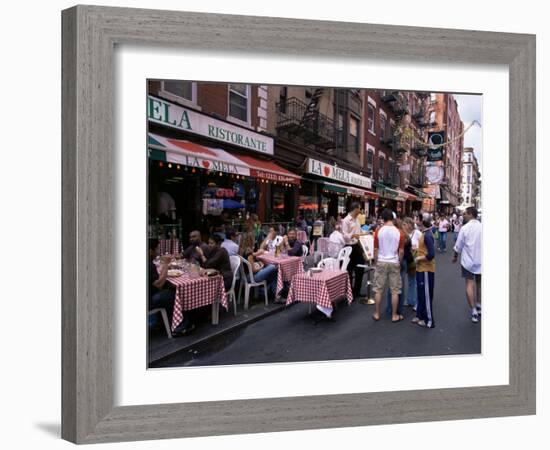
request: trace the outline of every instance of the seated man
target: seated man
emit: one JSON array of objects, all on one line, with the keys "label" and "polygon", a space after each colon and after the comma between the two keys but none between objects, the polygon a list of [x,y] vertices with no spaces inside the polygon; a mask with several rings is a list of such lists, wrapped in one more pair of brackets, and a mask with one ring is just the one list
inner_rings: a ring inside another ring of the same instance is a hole
[{"label": "seated man", "polygon": [[191,262],[195,263],[200,264],[201,260],[199,253],[197,251],[197,247],[202,249],[203,253],[207,255],[209,250],[208,245],[202,242],[201,233],[196,230],[190,232],[189,237],[189,246],[184,250],[183,254],[183,258]]},{"label": "seated man", "polygon": [[297,239],[297,232],[295,228],[290,228],[288,233],[283,239],[282,249],[287,251],[288,256],[297,256],[301,257],[303,254],[303,250],[302,245]]},{"label": "seated man", "polygon": [[239,247],[237,243],[237,234],[234,229],[229,229],[226,233],[226,239],[222,241],[221,247],[225,249],[230,256],[235,256],[239,254]]},{"label": "seated man", "polygon": [[148,254],[149,258],[148,269],[148,304],[149,310],[160,308],[166,309],[169,321],[171,322],[173,313],[175,296],[175,288],[167,279],[167,275],[171,257],[167,256],[161,257],[160,271],[153,262],[158,254],[159,248],[159,243],[158,239],[149,239],[148,244]]},{"label": "seated man", "polygon": [[218,234],[212,234],[208,241],[209,250],[208,257],[206,257],[203,251],[200,247],[197,247],[197,252],[199,253],[201,266],[205,268],[210,268],[215,269],[221,273],[224,279],[224,287],[227,292],[230,289],[232,284],[233,274],[231,268],[229,256],[225,248],[221,247],[222,239]]}]

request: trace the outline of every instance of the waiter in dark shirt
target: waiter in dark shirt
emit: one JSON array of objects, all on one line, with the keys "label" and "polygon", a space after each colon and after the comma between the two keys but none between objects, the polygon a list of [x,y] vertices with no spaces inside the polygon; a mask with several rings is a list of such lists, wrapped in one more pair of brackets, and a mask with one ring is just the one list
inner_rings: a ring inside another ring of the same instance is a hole
[{"label": "waiter in dark shirt", "polygon": [[148,244],[149,257],[148,266],[148,287],[149,309],[165,308],[170,322],[171,322],[174,307],[175,293],[175,287],[166,279],[171,257],[161,256],[160,269],[159,271],[153,261],[158,254],[159,243],[158,239],[149,239]]},{"label": "waiter in dark shirt", "polygon": [[303,254],[303,250],[302,245],[297,239],[297,233],[295,228],[291,228],[283,239],[283,249],[286,250],[289,256],[297,256],[301,257]]},{"label": "waiter in dark shirt", "polygon": [[186,260],[200,264],[202,260],[199,253],[198,254],[197,248],[201,249],[203,254],[208,255],[209,249],[208,245],[202,242],[201,235],[199,231],[195,230],[190,232],[189,237],[189,245],[184,251],[183,256]]},{"label": "waiter in dark shirt", "polygon": [[233,274],[231,268],[229,255],[226,249],[220,246],[223,240],[218,234],[214,234],[209,237],[208,244],[208,256],[205,255],[203,250],[201,247],[197,247],[196,251],[199,256],[201,266],[205,268],[210,268],[218,270],[222,274],[224,281],[224,286],[226,291],[230,289],[232,284]]}]

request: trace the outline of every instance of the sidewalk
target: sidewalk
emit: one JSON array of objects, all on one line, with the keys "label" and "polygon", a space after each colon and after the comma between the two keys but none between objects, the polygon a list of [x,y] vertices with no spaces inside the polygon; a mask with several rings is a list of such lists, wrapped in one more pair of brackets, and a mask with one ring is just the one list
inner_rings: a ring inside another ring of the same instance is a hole
[{"label": "sidewalk", "polygon": [[164,360],[171,357],[180,352],[184,352],[197,345],[205,342],[213,338],[222,336],[223,334],[232,332],[285,309],[285,305],[271,303],[267,306],[257,299],[248,310],[244,311],[242,303],[237,305],[237,315],[235,316],[233,312],[233,304],[229,305],[227,312],[223,307],[220,307],[220,315],[218,325],[213,325],[210,320],[203,319],[197,326],[195,332],[188,336],[178,337],[171,339],[167,337],[164,328],[157,330],[149,330],[148,362],[149,366],[160,363]]}]

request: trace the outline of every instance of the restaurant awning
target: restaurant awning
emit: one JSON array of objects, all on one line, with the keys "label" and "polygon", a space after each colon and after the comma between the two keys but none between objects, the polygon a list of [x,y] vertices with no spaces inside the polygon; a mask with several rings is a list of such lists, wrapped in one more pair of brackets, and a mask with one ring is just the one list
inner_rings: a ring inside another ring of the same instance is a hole
[{"label": "restaurant awning", "polygon": [[221,149],[207,147],[188,141],[163,137],[149,132],[148,136],[149,158],[169,162],[180,164],[200,169],[246,176],[276,182],[300,185],[300,177],[270,161],[265,161],[251,156],[235,155]]},{"label": "restaurant awning", "polygon": [[343,194],[352,195],[359,197],[365,197],[378,198],[379,196],[374,192],[369,191],[362,189],[357,188],[350,186],[339,185],[339,184],[323,182],[322,184],[322,188],[328,191],[335,192],[339,194]]}]

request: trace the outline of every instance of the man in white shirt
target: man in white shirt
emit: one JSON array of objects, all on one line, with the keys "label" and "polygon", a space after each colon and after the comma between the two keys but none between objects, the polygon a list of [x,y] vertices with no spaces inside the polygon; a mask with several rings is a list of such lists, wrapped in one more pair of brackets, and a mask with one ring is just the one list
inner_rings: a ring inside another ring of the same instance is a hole
[{"label": "man in white shirt", "polygon": [[384,289],[387,283],[391,293],[392,315],[392,322],[400,322],[404,317],[398,311],[399,294],[401,293],[402,286],[402,282],[400,270],[400,262],[403,258],[404,250],[404,235],[394,226],[392,210],[387,209],[382,210],[382,218],[384,221],[384,225],[376,230],[374,237],[374,258],[376,263],[374,276],[375,308],[375,312],[372,317],[377,322],[380,318],[380,306]]},{"label": "man in white shirt", "polygon": [[237,243],[236,242],[237,236],[235,230],[231,229],[229,229],[226,233],[226,239],[222,242],[221,247],[226,249],[227,253],[228,251],[229,256],[234,256],[239,254],[239,247]]},{"label": "man in white shirt", "polygon": [[[361,286],[363,274],[363,270],[357,267],[358,264],[364,264],[363,252],[358,240],[359,236],[368,234],[361,230],[361,226],[358,217],[360,213],[360,204],[354,201],[350,206],[349,214],[342,220],[342,232],[346,246],[351,246],[352,250],[350,257],[350,261],[347,268],[349,275],[351,281],[353,279],[353,296],[356,297],[360,295]],[[353,277],[352,273],[355,273],[355,277]]]},{"label": "man in white shirt", "polygon": [[481,261],[482,225],[477,219],[478,213],[476,207],[468,207],[464,214],[464,219],[465,223],[461,228],[454,249],[453,264],[457,261],[459,252],[461,255],[461,263],[462,277],[465,278],[466,288],[466,296],[471,316],[471,322],[478,323],[481,312]]}]

